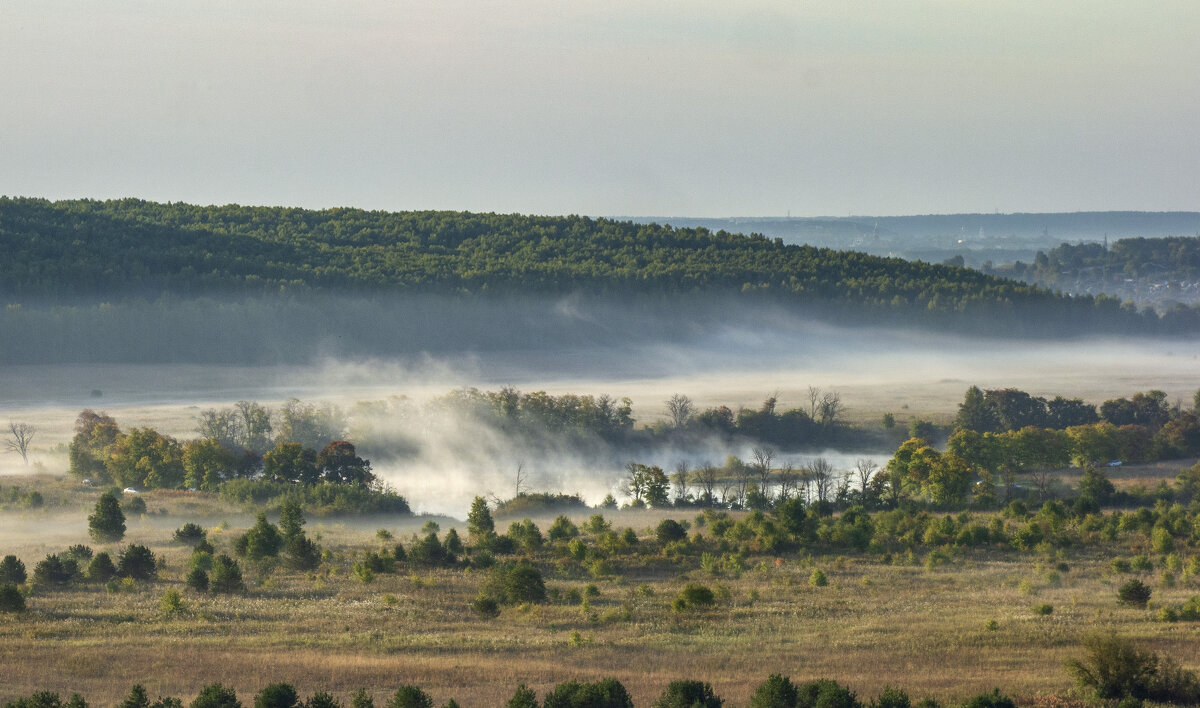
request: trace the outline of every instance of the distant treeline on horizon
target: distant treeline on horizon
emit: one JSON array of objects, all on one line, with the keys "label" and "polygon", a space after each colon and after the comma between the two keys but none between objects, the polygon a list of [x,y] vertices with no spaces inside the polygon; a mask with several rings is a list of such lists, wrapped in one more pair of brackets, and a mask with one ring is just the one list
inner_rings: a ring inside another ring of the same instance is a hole
[{"label": "distant treeline on horizon", "polygon": [[[0,263],[0,297],[8,306],[0,315],[0,334],[32,341],[63,332],[103,330],[100,320],[172,320],[174,309],[201,298],[240,303],[223,314],[236,318],[240,311],[270,310],[263,318],[303,320],[320,311],[313,300],[335,295],[370,301],[371,318],[344,307],[348,320],[371,321],[383,297],[437,295],[482,299],[582,295],[672,312],[680,302],[714,299],[722,304],[770,302],[795,313],[852,322],[928,327],[974,334],[1034,336],[1098,333],[1194,333],[1200,330],[1200,309],[1179,307],[1160,316],[1103,295],[1070,298],[1032,285],[963,268],[783,243],[766,237],[574,216],[555,217],[423,211],[394,213],[340,208],[317,211],[290,208],[164,204],[136,200],[51,202],[43,199],[0,198],[0,240],[7,256]],[[324,321],[332,326],[325,336],[356,337],[353,323]],[[43,333],[47,314],[62,321]],[[0,350],[0,359],[12,361],[14,352]]]}]

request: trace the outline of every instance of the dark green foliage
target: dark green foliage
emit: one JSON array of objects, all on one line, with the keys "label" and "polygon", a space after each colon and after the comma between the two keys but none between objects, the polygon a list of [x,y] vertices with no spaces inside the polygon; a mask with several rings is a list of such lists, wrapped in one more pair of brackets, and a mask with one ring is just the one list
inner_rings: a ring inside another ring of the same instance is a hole
[{"label": "dark green foliage", "polygon": [[538,603],[546,600],[546,591],[541,572],[526,559],[517,562],[497,565],[490,572],[488,580],[484,583],[482,592],[495,599],[497,603],[514,605],[529,602]]},{"label": "dark green foliage", "polygon": [[871,708],[911,708],[912,704],[910,698],[906,692],[902,690],[888,686],[880,694],[877,698],[870,703]]},{"label": "dark green foliage", "polygon": [[80,565],[88,563],[93,558],[93,552],[91,548],[82,544],[75,544],[68,548],[64,555],[73,559]]},{"label": "dark green foliage", "polygon": [[451,528],[447,533],[443,543],[444,548],[449,556],[454,557],[463,554],[465,550],[462,542],[455,528]]},{"label": "dark green foliage", "polygon": [[653,708],[721,708],[723,700],[715,694],[709,683],[692,680],[678,680],[670,683],[661,695],[653,702]]},{"label": "dark green foliage", "polygon": [[287,499],[280,506],[280,518],[278,526],[280,532],[285,540],[289,540],[303,533],[303,527],[306,522],[301,506],[295,499]]},{"label": "dark green foliage", "polygon": [[117,708],[149,708],[150,702],[146,692],[144,686],[140,684],[135,684],[131,689],[127,697],[119,704]]},{"label": "dark green foliage", "polygon": [[703,607],[710,607],[715,601],[715,596],[712,590],[706,586],[698,583],[688,583],[680,592],[676,599],[677,607],[681,609]]},{"label": "dark green foliage", "polygon": [[374,482],[375,477],[371,470],[370,462],[358,456],[352,443],[342,440],[335,440],[328,443],[316,456],[316,466],[318,477],[322,482],[354,485],[368,487]]},{"label": "dark green foliage", "polygon": [[189,708],[243,708],[237,698],[235,691],[231,688],[227,688],[218,682],[204,687],[194,701],[190,704]]},{"label": "dark green foliage", "polygon": [[209,576],[209,588],[214,593],[233,593],[240,592],[245,589],[240,568],[235,560],[223,553],[214,559],[212,570]]},{"label": "dark green foliage", "polygon": [[1151,589],[1138,579],[1134,578],[1123,584],[1118,590],[1118,603],[1124,605],[1141,608],[1145,608],[1150,598],[1152,593]]},{"label": "dark green foliage", "polygon": [[535,692],[523,683],[519,684],[513,695],[506,704],[506,708],[541,708]]},{"label": "dark green foliage", "polygon": [[87,570],[87,579],[91,582],[104,583],[117,576],[118,570],[111,557],[107,552],[102,552],[95,555],[89,564]]},{"label": "dark green foliage", "polygon": [[665,519],[660,522],[656,528],[656,537],[659,542],[664,545],[673,542],[682,540],[687,537],[687,530],[677,521],[673,519]]},{"label": "dark green foliage", "polygon": [[[499,503],[495,510],[495,517],[511,517],[562,511],[583,511],[589,508],[586,502],[579,495],[556,494],[536,492],[524,492],[511,499]],[[607,430],[612,426],[603,424],[600,429]],[[617,427],[622,431],[628,429],[623,424]]]},{"label": "dark green foliage", "polygon": [[147,513],[147,508],[145,500],[139,496],[133,496],[123,505],[123,509],[127,514],[134,515],[143,515]]},{"label": "dark green foliage", "polygon": [[860,708],[860,704],[853,692],[832,680],[824,679],[797,686],[797,695],[796,708]]},{"label": "dark green foliage", "polygon": [[477,496],[473,499],[467,519],[469,537],[475,542],[494,532],[495,528],[493,518],[486,501],[483,497]]},{"label": "dark green foliage", "polygon": [[88,517],[90,535],[96,542],[103,543],[120,541],[124,536],[126,528],[125,523],[125,517],[121,510],[119,501],[112,493],[106,492],[99,497],[93,514]]},{"label": "dark green foliage", "polygon": [[188,573],[185,579],[185,583],[187,587],[195,591],[203,593],[208,591],[209,587],[209,577],[205,570],[199,567],[194,567]]},{"label": "dark green foliage", "polygon": [[201,541],[205,539],[206,535],[202,527],[192,522],[187,522],[174,532],[174,540],[180,543],[194,546]]},{"label": "dark green foliage", "polygon": [[338,701],[329,693],[322,691],[317,691],[308,701],[304,703],[304,708],[343,708],[342,704]]},{"label": "dark green foliage", "polygon": [[456,562],[456,558],[450,554],[438,539],[436,532],[430,531],[426,536],[411,544],[407,552],[409,562],[416,565],[425,566],[434,566],[449,565]]},{"label": "dark green foliage", "polygon": [[433,708],[433,702],[430,696],[417,686],[406,685],[400,687],[393,695],[384,708]]},{"label": "dark green foliage", "polygon": [[491,596],[487,594],[480,594],[472,601],[471,606],[472,611],[482,618],[489,619],[499,616],[501,611],[498,602]]},{"label": "dark green foliage", "polygon": [[0,586],[0,612],[13,613],[23,612],[26,607],[24,597],[15,584],[9,583],[2,583]]},{"label": "dark green foliage", "polygon": [[1000,693],[999,688],[995,688],[989,693],[983,693],[973,697],[963,704],[963,708],[1016,708],[1016,706],[1010,698]]},{"label": "dark green foliage", "polygon": [[156,560],[151,551],[145,546],[134,544],[123,550],[120,554],[117,566],[118,575],[138,580],[149,580],[154,578],[157,573]]},{"label": "dark green foliage", "polygon": [[1158,669],[1158,658],[1153,652],[1140,649],[1128,640],[1111,634],[1105,635],[1095,634],[1085,638],[1083,643],[1086,653],[1084,659],[1069,659],[1064,665],[1080,687],[1093,691],[1099,699],[1117,699],[1129,696],[1142,699],[1148,696],[1150,684]]},{"label": "dark green foliage", "polygon": [[320,563],[321,553],[319,546],[314,542],[307,538],[302,532],[287,539],[284,548],[282,556],[284,565],[294,570],[310,570],[317,567]]},{"label": "dark green foliage", "polygon": [[777,674],[773,674],[758,686],[750,702],[750,708],[796,708],[798,697],[797,687],[786,677]]},{"label": "dark green foliage", "polygon": [[623,685],[615,679],[609,678],[592,683],[570,681],[558,684],[546,695],[542,708],[633,708],[632,701]]},{"label": "dark green foliage", "polygon": [[275,683],[265,687],[254,696],[254,708],[300,708],[302,703],[298,694],[292,685],[285,683]]},{"label": "dark green foliage", "polygon": [[24,583],[27,577],[26,568],[23,562],[14,555],[7,555],[0,562],[0,584],[19,584]]},{"label": "dark green foliage", "polygon": [[350,708],[375,708],[374,701],[372,695],[362,688],[360,688],[352,695]]},{"label": "dark green foliage", "polygon": [[563,515],[558,515],[548,530],[547,535],[550,541],[568,540],[579,535],[579,530],[573,522],[567,517]]},{"label": "dark green foliage", "polygon": [[239,504],[259,506],[279,499],[282,503],[293,502],[310,513],[321,515],[352,514],[389,514],[406,515],[411,513],[406,499],[386,489],[374,489],[354,484],[325,483],[308,485],[274,481],[267,479],[233,479],[220,484],[220,494],[222,498]]},{"label": "dark green foliage", "polygon": [[236,542],[235,547],[240,554],[252,560],[259,560],[277,555],[283,546],[283,538],[276,527],[267,521],[265,513],[260,513],[257,518],[256,524],[248,530],[244,536]]},{"label": "dark green foliage", "polygon": [[51,554],[35,565],[33,576],[34,584],[42,586],[65,586],[74,580],[79,574],[78,567],[74,559],[65,557],[55,554]]},{"label": "dark green foliage", "polygon": [[515,522],[510,525],[507,535],[514,543],[527,551],[534,551],[541,548],[544,542],[544,539],[539,528],[531,519],[526,518],[519,522]]},{"label": "dark green foliage", "polygon": [[49,692],[37,692],[28,697],[15,699],[4,704],[4,708],[87,708],[87,704],[78,694],[72,695],[70,699],[64,704],[57,693]]}]

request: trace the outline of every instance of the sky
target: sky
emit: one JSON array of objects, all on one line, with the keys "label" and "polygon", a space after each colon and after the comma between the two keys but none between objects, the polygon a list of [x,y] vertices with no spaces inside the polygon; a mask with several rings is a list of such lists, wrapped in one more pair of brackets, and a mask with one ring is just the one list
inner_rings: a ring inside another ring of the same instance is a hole
[{"label": "sky", "polygon": [[652,0],[143,0],[2,0],[0,18],[0,195],[53,198],[136,198],[186,202],[637,216],[820,216],[1100,210],[1200,210],[1200,4],[1194,0],[1137,2],[1057,0],[658,1]]}]

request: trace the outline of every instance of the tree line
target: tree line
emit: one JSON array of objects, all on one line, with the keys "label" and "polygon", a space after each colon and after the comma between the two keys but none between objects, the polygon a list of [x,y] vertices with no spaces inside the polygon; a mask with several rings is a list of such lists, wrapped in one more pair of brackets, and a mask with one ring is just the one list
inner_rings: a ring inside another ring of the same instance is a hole
[{"label": "tree line", "polygon": [[0,294],[13,303],[51,301],[66,305],[78,298],[99,295],[109,299],[150,296],[261,295],[286,292],[588,293],[618,295],[690,295],[701,292],[736,293],[770,297],[786,303],[831,303],[911,322],[944,322],[958,329],[1052,332],[1073,331],[1186,331],[1200,320],[1200,310],[1188,310],[1160,323],[1154,314],[1123,310],[1119,301],[1105,297],[1065,297],[1027,284],[966,269],[784,243],[758,236],[573,216],[548,217],[450,212],[373,212],[349,209],[308,210],[284,208],[163,204],[135,200],[50,202],[42,199],[0,198],[0,234],[8,252],[0,265]]}]

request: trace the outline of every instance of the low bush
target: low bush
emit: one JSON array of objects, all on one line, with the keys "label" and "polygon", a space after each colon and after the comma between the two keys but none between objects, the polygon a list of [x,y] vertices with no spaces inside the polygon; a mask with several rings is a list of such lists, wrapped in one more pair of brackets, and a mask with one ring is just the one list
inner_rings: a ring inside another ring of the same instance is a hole
[{"label": "low bush", "polygon": [[1141,608],[1145,608],[1147,605],[1152,593],[1151,589],[1138,579],[1130,579],[1118,589],[1118,604]]}]

